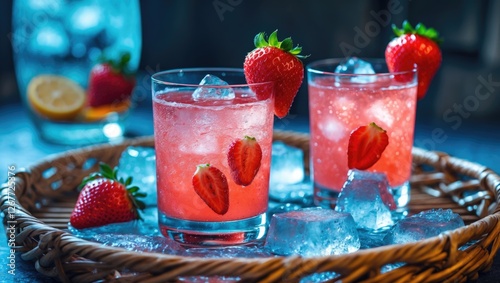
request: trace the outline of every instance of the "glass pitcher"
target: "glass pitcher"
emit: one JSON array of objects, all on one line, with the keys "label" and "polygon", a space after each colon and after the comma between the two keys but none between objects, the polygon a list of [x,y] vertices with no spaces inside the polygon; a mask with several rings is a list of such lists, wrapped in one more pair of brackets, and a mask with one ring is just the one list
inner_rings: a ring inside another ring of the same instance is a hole
[{"label": "glass pitcher", "polygon": [[60,144],[77,145],[90,144],[118,140],[123,138],[127,118],[133,105],[131,92],[120,98],[97,103],[89,103],[89,79],[91,70],[104,59],[118,61],[122,58],[127,58],[126,70],[129,74],[127,78],[133,84],[139,63],[141,50],[141,31],[140,8],[138,0],[15,0],[13,5],[12,42],[16,75],[20,93],[35,126],[42,138],[48,141]]}]

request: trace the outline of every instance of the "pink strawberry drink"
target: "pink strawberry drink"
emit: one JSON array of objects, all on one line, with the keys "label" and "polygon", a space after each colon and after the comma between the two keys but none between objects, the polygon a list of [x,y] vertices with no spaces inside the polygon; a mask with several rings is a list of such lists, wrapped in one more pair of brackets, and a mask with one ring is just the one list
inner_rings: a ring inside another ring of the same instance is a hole
[{"label": "pink strawberry drink", "polygon": [[[153,104],[155,139],[157,162],[157,183],[160,226],[163,234],[188,244],[215,245],[245,242],[262,237],[265,225],[265,214],[268,202],[268,188],[273,127],[273,98],[271,93],[266,98],[257,98],[248,85],[244,85],[243,71],[236,69],[186,69],[163,72],[153,76]],[[257,173],[249,185],[240,185],[235,181],[228,163],[230,158],[229,150],[234,142],[246,136],[254,138],[261,148],[262,155]],[[193,94],[198,84],[206,74],[214,75],[231,83],[240,83],[240,85],[215,86],[204,89],[211,92],[234,90],[234,98],[223,99],[215,98],[193,98]],[[228,191],[227,201],[213,196],[212,190],[217,190],[220,183],[207,181],[206,175],[198,176],[199,183],[195,184],[193,179],[199,164],[207,164],[218,169],[227,181]],[[216,209],[221,207],[227,208],[222,214]]]},{"label": "pink strawberry drink", "polygon": [[[378,161],[367,170],[377,172],[382,172],[386,174],[398,207],[405,207],[409,201],[409,181],[411,170],[413,137],[414,131],[417,85],[416,80],[416,69],[410,72],[394,74],[379,74],[365,75],[339,74],[333,73],[340,60],[322,60],[311,64],[308,68],[309,100],[311,136],[311,162],[315,187],[315,200],[320,203],[330,198],[335,202],[335,197],[341,189],[347,177],[348,168],[347,151],[350,133],[359,127],[374,122],[387,131],[389,138],[389,144]],[[375,68],[383,65],[383,61],[373,64]]]}]

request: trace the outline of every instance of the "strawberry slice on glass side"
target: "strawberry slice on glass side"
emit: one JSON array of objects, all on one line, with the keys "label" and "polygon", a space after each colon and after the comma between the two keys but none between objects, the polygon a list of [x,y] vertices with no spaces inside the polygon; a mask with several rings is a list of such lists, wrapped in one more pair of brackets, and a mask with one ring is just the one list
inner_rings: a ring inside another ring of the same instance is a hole
[{"label": "strawberry slice on glass side", "polygon": [[408,21],[404,21],[402,30],[393,25],[392,28],[397,37],[390,41],[385,50],[385,57],[388,68],[390,72],[411,71],[417,64],[418,81],[417,99],[422,99],[425,95],[434,76],[441,65],[442,57],[441,51],[439,47],[441,40],[438,33],[434,28],[427,28],[420,22],[414,29]]},{"label": "strawberry slice on glass side", "polygon": [[141,219],[139,211],[145,208],[145,203],[138,198],[146,197],[145,193],[140,192],[139,188],[135,186],[130,186],[132,182],[132,176],[125,179],[121,178],[117,178],[117,169],[111,169],[107,164],[101,163],[99,172],[96,172],[83,179],[81,186],[82,188],[74,208],[70,217],[70,224],[77,229],[81,229],[101,226],[114,223],[125,222],[137,219]]},{"label": "strawberry slice on glass side", "polygon": [[216,213],[223,216],[229,210],[229,189],[226,177],[219,169],[209,164],[199,164],[192,178],[192,184],[195,191],[206,204]]},{"label": "strawberry slice on glass side", "polygon": [[352,132],[349,139],[348,150],[348,165],[349,169],[355,169],[364,170],[369,168],[375,164],[380,158],[382,154],[389,142],[387,132],[373,122],[365,126],[361,126]]},{"label": "strawberry slice on glass side", "polygon": [[231,170],[231,176],[236,184],[244,186],[250,185],[258,172],[261,165],[262,153],[260,145],[254,137],[246,136],[244,138],[234,141],[231,145],[228,152],[228,163]]},{"label": "strawberry slice on glass side", "polygon": [[295,97],[296,96],[304,78],[304,69],[300,58],[308,57],[299,55],[302,49],[300,46],[293,47],[293,43],[290,37],[279,42],[277,35],[277,31],[273,31],[267,41],[263,32],[256,35],[254,39],[255,49],[247,54],[244,61],[244,72],[246,80],[249,84],[257,83],[274,82],[274,89],[259,88],[258,86],[254,87],[257,97],[262,98],[274,91],[274,112],[277,117],[283,118],[287,115]]}]

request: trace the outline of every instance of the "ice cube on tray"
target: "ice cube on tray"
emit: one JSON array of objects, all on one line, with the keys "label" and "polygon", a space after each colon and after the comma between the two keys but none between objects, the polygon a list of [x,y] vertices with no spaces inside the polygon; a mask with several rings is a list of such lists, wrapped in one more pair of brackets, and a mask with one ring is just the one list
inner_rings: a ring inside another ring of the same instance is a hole
[{"label": "ice cube on tray", "polygon": [[156,160],[155,149],[150,147],[134,146],[128,146],[122,153],[119,160],[118,169],[118,177],[123,177],[124,179],[130,176],[133,177],[132,185],[139,187],[142,192],[147,193],[147,195],[143,200],[147,206],[157,206],[156,176]]},{"label": "ice cube on tray", "polygon": [[270,180],[270,184],[294,184],[302,182],[304,178],[304,155],[301,149],[288,145],[280,141],[275,141],[272,145]]},{"label": "ice cube on tray", "polygon": [[459,228],[464,226],[464,223],[460,215],[455,213],[449,209],[430,209],[432,210],[427,210],[403,219],[397,222],[391,230],[387,234],[384,239],[385,244],[399,244],[413,242],[436,236],[437,236],[441,233]]},{"label": "ice cube on tray", "polygon": [[180,255],[184,253],[184,248],[178,243],[168,238],[161,236],[148,236],[133,234],[109,234],[106,233],[102,234],[96,234],[88,240],[95,241],[111,247],[118,247],[137,252],[151,252],[169,254],[175,255],[176,254]]},{"label": "ice cube on tray", "polygon": [[302,209],[273,215],[265,243],[265,248],[277,255],[292,255],[296,254],[306,257],[316,256],[335,255],[354,252],[360,248],[360,242],[354,221],[350,214],[337,212],[329,209],[313,208],[306,208]]},{"label": "ice cube on tray", "polygon": [[370,230],[382,230],[395,224],[392,219],[391,210],[397,208],[393,197],[388,188],[388,183],[385,174],[358,170],[349,170],[347,180],[343,186],[339,195],[335,209],[336,211],[350,213],[354,219],[358,228]]},{"label": "ice cube on tray", "polygon": [[282,202],[302,202],[303,199],[312,197],[313,189],[312,182],[308,179],[305,178],[304,161],[304,154],[301,149],[286,144],[280,141],[275,141],[272,145],[271,167],[270,174],[270,181],[269,196],[273,201]]},{"label": "ice cube on tray", "polygon": [[262,258],[273,257],[274,255],[262,249],[262,245],[242,245],[240,246],[212,247],[210,248],[195,247],[189,248],[182,254],[185,256],[199,257],[208,258],[233,258],[237,257],[242,258]]}]

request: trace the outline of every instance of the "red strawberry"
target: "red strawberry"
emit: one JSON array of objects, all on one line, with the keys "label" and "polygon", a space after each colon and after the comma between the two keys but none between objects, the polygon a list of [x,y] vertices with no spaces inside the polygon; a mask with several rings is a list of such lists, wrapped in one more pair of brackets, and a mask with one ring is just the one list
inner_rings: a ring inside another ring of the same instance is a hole
[{"label": "red strawberry", "polygon": [[388,136],[385,130],[380,127],[373,122],[366,126],[361,126],[351,133],[348,146],[348,167],[351,169],[355,168],[356,169],[363,170],[367,169],[376,163],[380,158],[388,143]]},{"label": "red strawberry", "polygon": [[105,225],[113,223],[126,222],[140,218],[137,208],[142,209],[145,207],[144,203],[136,198],[146,196],[146,194],[139,192],[139,187],[128,187],[132,181],[131,176],[125,180],[121,178],[117,181],[117,169],[112,170],[107,164],[100,164],[101,172],[92,174],[83,180],[82,185],[83,187],[78,198],[74,209],[70,217],[70,222],[73,227],[80,229]]},{"label": "red strawberry", "polygon": [[408,71],[414,68],[415,63],[417,65],[418,79],[418,87],[417,98],[421,99],[425,96],[432,79],[438,70],[442,60],[442,56],[441,51],[438,45],[440,41],[438,32],[432,28],[427,29],[423,24],[418,24],[414,29],[406,20],[403,24],[403,30],[399,29],[394,25],[392,26],[393,30],[397,37],[390,42],[386,48],[385,53],[386,62],[390,72]]},{"label": "red strawberry", "polygon": [[[280,42],[277,37],[277,31],[274,31],[266,41],[264,32],[256,35],[254,42],[256,49],[247,54],[244,63],[244,71],[246,79],[249,84],[253,83],[274,82],[274,90],[275,100],[274,111],[276,115],[281,118],[286,116],[297,93],[304,77],[304,70],[303,65],[299,58],[305,58],[299,55],[302,48],[298,46],[294,47],[291,38],[287,38]],[[260,88],[254,89],[258,97],[264,97],[274,91]]]},{"label": "red strawberry", "polygon": [[244,138],[233,142],[228,152],[228,163],[231,170],[231,174],[233,179],[236,184],[245,186],[250,185],[260,168],[262,156],[262,151],[260,146],[254,137],[245,136]]},{"label": "red strawberry", "polygon": [[208,206],[217,214],[223,215],[229,210],[229,189],[226,177],[219,169],[208,164],[202,164],[197,166],[197,168],[192,179],[192,183],[195,191]]},{"label": "red strawberry", "polygon": [[135,83],[135,78],[131,75],[127,73],[127,66],[130,59],[130,53],[124,53],[119,62],[117,62],[110,60],[97,64],[92,68],[89,79],[88,94],[88,104],[93,107],[118,103],[127,99],[131,96]]}]

